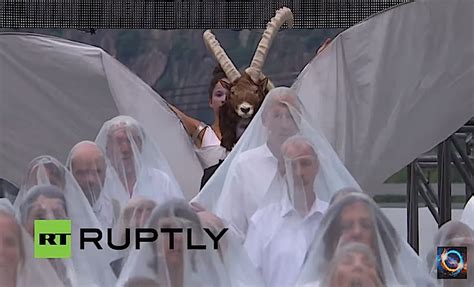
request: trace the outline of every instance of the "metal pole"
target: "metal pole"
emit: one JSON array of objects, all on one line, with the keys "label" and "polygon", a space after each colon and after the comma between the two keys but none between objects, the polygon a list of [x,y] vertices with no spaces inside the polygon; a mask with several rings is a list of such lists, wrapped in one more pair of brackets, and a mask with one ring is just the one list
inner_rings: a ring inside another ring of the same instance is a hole
[{"label": "metal pole", "polygon": [[418,194],[416,186],[417,180],[416,182],[415,163],[417,162],[412,162],[407,168],[407,216],[407,228],[408,242],[417,253],[419,253],[419,232],[418,227],[419,223],[418,214]]},{"label": "metal pole", "polygon": [[450,157],[449,142],[446,140],[438,145],[438,188],[439,210],[440,219],[439,224],[439,228],[445,223],[451,220],[451,190],[450,167],[451,162]]},{"label": "metal pole", "polygon": [[[465,144],[466,150],[466,154],[468,158],[468,161],[470,161],[470,157],[472,153],[471,151],[472,147],[471,141],[473,136],[473,134],[466,134]],[[466,204],[474,193],[474,188],[469,188],[467,184],[466,187],[466,198],[465,202]],[[472,182],[474,182],[474,170],[469,170],[468,168],[468,172],[469,178],[471,181]]]}]

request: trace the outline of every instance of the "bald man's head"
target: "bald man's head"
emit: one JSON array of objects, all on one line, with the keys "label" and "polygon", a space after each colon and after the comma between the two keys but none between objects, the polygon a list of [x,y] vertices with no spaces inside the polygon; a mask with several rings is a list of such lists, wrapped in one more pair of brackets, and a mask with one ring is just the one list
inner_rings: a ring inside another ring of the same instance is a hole
[{"label": "bald man's head", "polygon": [[103,186],[105,179],[106,165],[104,155],[100,148],[93,142],[89,141],[83,141],[74,146],[70,154],[70,168],[73,175],[79,184],[91,205],[93,205],[99,196]]}]

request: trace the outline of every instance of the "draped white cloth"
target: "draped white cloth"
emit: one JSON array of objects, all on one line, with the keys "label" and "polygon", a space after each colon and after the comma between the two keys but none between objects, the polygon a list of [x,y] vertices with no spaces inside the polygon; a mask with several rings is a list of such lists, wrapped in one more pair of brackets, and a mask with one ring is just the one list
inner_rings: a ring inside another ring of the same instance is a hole
[{"label": "draped white cloth", "polygon": [[111,199],[117,201],[121,207],[124,207],[130,198],[139,197],[143,197],[151,199],[157,202],[163,202],[175,198],[184,198],[183,193],[165,157],[141,124],[131,117],[127,116],[118,116],[104,123],[96,138],[96,143],[105,153],[107,169],[104,186],[108,185],[110,186],[107,190]]},{"label": "draped white cloth", "polygon": [[100,48],[50,36],[33,34],[5,32],[0,34],[0,91],[0,175],[18,186],[25,167],[32,158],[44,154],[49,154],[64,162],[69,151],[77,142],[84,140],[94,140],[102,124],[108,119],[119,114],[132,116],[142,123],[168,160],[186,197],[190,198],[198,192],[202,173],[202,168],[195,154],[192,144],[179,119],[169,108],[166,102],[144,82],[115,59]]},{"label": "draped white cloth", "polygon": [[[365,194],[360,192],[355,192],[343,196],[331,205],[321,221],[319,229],[310,247],[296,286],[304,286],[309,283],[331,281],[331,276],[346,277],[347,283],[342,286],[381,286],[376,284],[369,285],[367,280],[383,282],[384,286],[433,286],[434,281],[430,278],[422,260],[396,231],[388,219],[373,200]],[[337,253],[351,243],[357,243],[364,244],[370,251],[376,262],[373,266],[376,270],[378,280],[374,278],[365,278],[360,276],[361,272],[355,274],[336,272],[331,270],[334,266],[330,261],[340,261],[348,259],[339,257]],[[320,286],[329,286],[327,283]],[[337,284],[331,286],[341,286]]]},{"label": "draped white cloth", "polygon": [[71,258],[54,260],[58,266],[58,273],[66,285],[75,286],[109,286],[115,284],[116,278],[109,264],[112,254],[106,245],[106,237],[101,238],[100,243],[104,250],[99,250],[93,245],[86,245],[84,249],[80,249],[79,239],[81,228],[92,228],[101,229],[102,227],[80,187],[71,173],[56,159],[50,156],[40,156],[32,161],[29,165],[29,169],[14,204],[15,211],[18,219],[28,232],[33,235],[35,220],[46,220],[67,219],[71,220]]},{"label": "draped white cloth", "polygon": [[376,15],[346,30],[337,36],[327,48],[305,67],[293,86],[298,92],[299,97],[315,122],[319,125],[345,165],[364,190],[371,193],[389,177],[418,156],[434,147],[468,121],[474,114],[474,34],[472,30],[474,23],[474,1],[458,0],[417,0]]},{"label": "draped white cloth", "polygon": [[[202,228],[201,220],[186,201],[173,200],[162,204],[153,211],[146,226],[155,229],[159,232],[160,228],[178,228],[191,229],[192,233],[176,233],[173,240],[167,235],[159,233],[157,241],[143,244],[140,250],[133,250],[128,257],[118,281],[117,286],[124,286],[135,280],[156,282],[154,286],[203,286],[237,286],[241,287],[248,286],[261,286],[258,275],[252,272],[249,264],[241,266],[235,263],[244,263],[242,256],[238,253],[238,246],[233,243],[232,238],[226,237],[219,243],[225,245],[214,251],[212,243]],[[195,245],[200,244],[206,245],[206,249],[192,250],[188,247],[190,242]],[[170,247],[169,242],[174,242],[174,248]]]},{"label": "draped white cloth", "polygon": [[[285,87],[278,87],[270,91],[256,115],[241,137],[237,144],[199,194],[193,200],[223,219],[243,242],[246,235],[250,218],[258,210],[264,208],[267,204],[278,202],[286,193],[285,185],[279,179],[279,169],[287,170],[289,174],[293,172],[291,167],[286,168],[283,162],[281,149],[284,142],[295,135],[305,138],[314,149],[318,156],[319,162],[319,172],[316,180],[310,184],[321,201],[329,202],[332,195],[341,188],[350,187],[358,188],[358,184],[347,171],[315,123],[311,123],[309,114],[301,104],[292,89]],[[294,194],[294,189],[296,185],[290,184],[290,194]],[[295,148],[300,149],[299,145]]]},{"label": "draped white cloth", "polygon": [[[9,242],[8,246],[2,246],[2,248],[17,248],[16,252],[19,256],[15,259],[21,259],[18,262],[14,262],[14,257],[8,256],[14,254],[9,250],[2,252],[0,256],[0,285],[7,284],[4,280],[9,275],[4,271],[7,269],[5,265],[9,265],[13,267],[16,273],[16,287],[27,287],[32,286],[45,287],[49,286],[54,287],[63,287],[63,285],[47,260],[34,258],[33,239],[16,220],[13,208],[10,202],[5,199],[0,199],[0,217],[2,224],[0,226],[10,230],[0,229],[0,242],[4,243]],[[14,233],[19,238],[14,238],[12,242],[10,241]],[[12,265],[17,263],[17,267]],[[7,223],[13,223],[13,226]]]}]

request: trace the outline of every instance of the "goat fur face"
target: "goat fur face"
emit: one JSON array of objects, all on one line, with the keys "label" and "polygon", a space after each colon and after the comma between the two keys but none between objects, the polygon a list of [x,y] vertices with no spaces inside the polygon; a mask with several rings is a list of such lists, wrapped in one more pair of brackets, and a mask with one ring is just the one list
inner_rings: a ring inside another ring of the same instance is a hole
[{"label": "goat fur face", "polygon": [[230,84],[224,81],[220,81],[223,86],[230,91],[230,96],[226,101],[231,107],[237,116],[243,119],[248,119],[252,117],[257,111],[263,101],[267,91],[267,85],[269,79],[265,78],[257,83],[254,82],[247,73],[243,73],[242,77],[241,77],[234,83]]},{"label": "goat fur face", "polygon": [[224,104],[220,109],[220,127],[222,135],[221,146],[225,147],[229,152],[233,147],[242,133],[242,129],[246,127],[257,112],[261,105],[268,91],[267,86],[269,80],[265,78],[258,83],[254,83],[250,77],[245,72],[235,83],[230,83],[223,81],[220,82],[225,88],[231,91],[230,95],[226,100]]}]

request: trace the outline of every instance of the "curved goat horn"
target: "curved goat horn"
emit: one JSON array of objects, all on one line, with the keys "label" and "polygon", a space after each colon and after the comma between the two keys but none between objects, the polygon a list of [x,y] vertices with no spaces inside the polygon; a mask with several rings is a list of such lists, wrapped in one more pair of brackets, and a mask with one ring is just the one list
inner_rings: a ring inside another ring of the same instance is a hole
[{"label": "curved goat horn", "polygon": [[267,27],[263,34],[262,38],[259,44],[252,61],[250,67],[246,69],[246,72],[255,82],[259,80],[262,68],[268,53],[270,47],[280,27],[286,22],[291,29],[293,26],[294,19],[292,11],[288,7],[283,7],[277,11],[275,17],[273,17],[267,25]]},{"label": "curved goat horn", "polygon": [[231,83],[233,83],[241,77],[240,73],[230,59],[226,54],[224,50],[214,36],[210,30],[206,30],[203,35],[203,38],[207,48],[215,57]]}]

